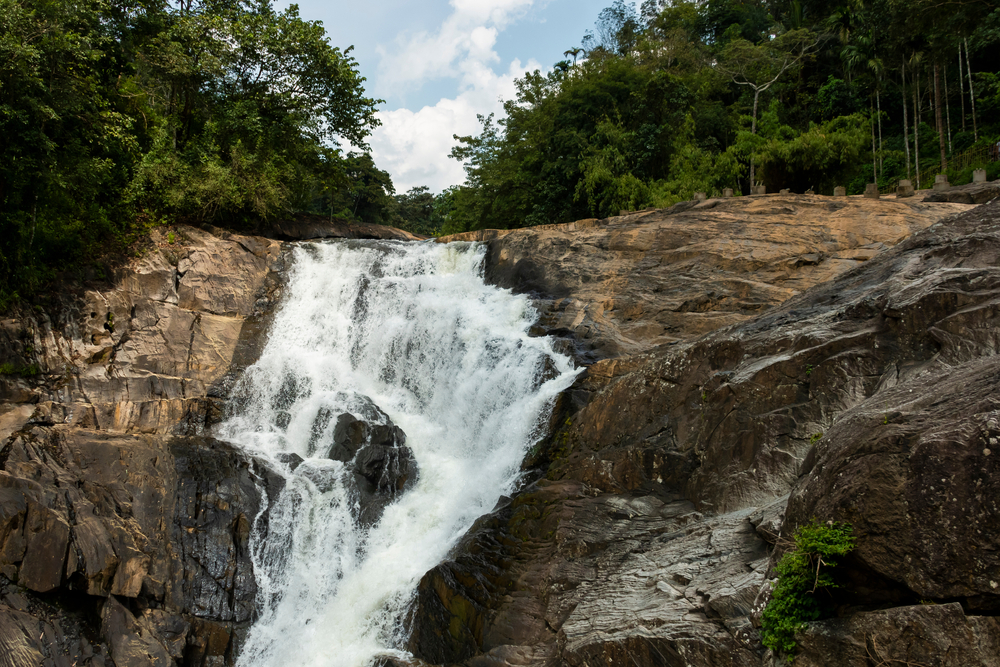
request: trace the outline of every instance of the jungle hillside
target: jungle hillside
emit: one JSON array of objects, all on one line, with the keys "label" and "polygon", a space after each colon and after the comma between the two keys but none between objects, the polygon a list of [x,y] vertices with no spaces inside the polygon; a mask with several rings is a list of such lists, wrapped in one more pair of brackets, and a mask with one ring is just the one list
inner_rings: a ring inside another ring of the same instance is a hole
[{"label": "jungle hillside", "polygon": [[269,220],[302,215],[392,225],[425,235],[564,222],[672,203],[728,188],[747,195],[752,184],[828,194],[838,184],[857,194],[872,182],[891,189],[902,177],[926,188],[942,172],[955,184],[970,180],[973,168],[986,168],[991,179],[1000,176],[996,148],[1000,133],[1000,10],[992,0],[881,0],[836,2],[769,0],[647,0],[638,6],[617,0],[595,17],[595,25],[548,72],[534,71],[518,80],[516,98],[504,102],[504,118],[482,117],[479,135],[456,137],[452,157],[464,163],[467,181],[437,194],[422,186],[399,194],[369,153],[367,139],[378,125],[378,100],[365,95],[364,78],[348,47],[331,45],[321,23],[302,19],[295,4],[279,12],[269,0],[0,0],[0,308],[25,299],[60,278],[100,279],[137,251],[151,227],[178,222],[253,231]]}]

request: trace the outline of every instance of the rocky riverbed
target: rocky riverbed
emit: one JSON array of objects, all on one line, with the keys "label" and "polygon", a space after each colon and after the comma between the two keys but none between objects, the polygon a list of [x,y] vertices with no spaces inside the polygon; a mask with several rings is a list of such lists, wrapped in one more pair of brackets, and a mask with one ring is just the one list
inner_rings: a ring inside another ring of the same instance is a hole
[{"label": "rocky riverbed", "polygon": [[[766,664],[755,617],[770,569],[795,527],[812,518],[852,522],[858,537],[838,618],[813,624],[802,638],[798,665],[877,664],[892,660],[931,665],[995,664],[1000,651],[1000,510],[997,305],[1000,301],[1000,205],[767,196],[703,202],[616,218],[465,237],[488,242],[487,274],[496,284],[532,293],[542,315],[536,333],[555,335],[589,370],[556,406],[551,433],[528,457],[526,487],[478,522],[448,560],[426,574],[418,592],[410,649],[418,662],[471,665]],[[185,227],[154,232],[155,245],[112,283],[71,289],[2,322],[0,340],[0,467],[0,665],[232,665],[254,610],[255,585],[248,549],[249,524],[282,482],[258,461],[210,435],[240,370],[255,360],[282,292],[286,241]],[[275,226],[270,235],[283,239],[351,235],[314,222]],[[400,238],[397,231],[360,229],[358,235]]]}]

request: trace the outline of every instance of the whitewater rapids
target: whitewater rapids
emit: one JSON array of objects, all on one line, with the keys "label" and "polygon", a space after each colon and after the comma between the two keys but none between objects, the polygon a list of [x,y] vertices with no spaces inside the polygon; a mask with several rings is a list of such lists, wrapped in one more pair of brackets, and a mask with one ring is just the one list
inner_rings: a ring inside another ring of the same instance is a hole
[{"label": "whitewater rapids", "polygon": [[[380,655],[405,656],[406,632],[404,621],[422,575],[441,561],[470,525],[517,485],[522,458],[539,437],[557,395],[571,385],[578,372],[569,358],[554,351],[550,340],[527,334],[537,315],[528,298],[484,284],[483,276],[484,245],[453,243],[339,242],[298,244],[284,297],[259,361],[246,371],[235,390],[230,414],[217,434],[267,459],[286,477],[285,488],[255,523],[251,540],[260,614],[239,654],[239,667],[317,666],[363,667]],[[345,464],[321,457],[336,421],[328,416],[346,413],[371,420],[370,400],[403,430],[420,474],[415,485],[395,498],[376,524],[367,529],[356,522],[356,493],[352,493]],[[306,460],[293,471],[287,463],[292,452]]]}]

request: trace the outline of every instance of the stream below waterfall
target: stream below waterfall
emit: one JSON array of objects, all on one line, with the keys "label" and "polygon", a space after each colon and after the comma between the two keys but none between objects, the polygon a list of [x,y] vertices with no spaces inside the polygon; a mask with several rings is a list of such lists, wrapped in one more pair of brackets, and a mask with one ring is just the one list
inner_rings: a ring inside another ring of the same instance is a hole
[{"label": "stream below waterfall", "polygon": [[[216,434],[268,459],[285,478],[284,488],[254,525],[251,541],[258,592],[258,614],[237,661],[241,667],[316,666],[364,667],[380,655],[406,656],[406,616],[421,576],[440,562],[468,528],[517,485],[522,458],[539,437],[557,395],[570,386],[578,373],[569,357],[555,352],[549,339],[527,334],[537,315],[528,298],[487,285],[482,277],[485,246],[467,243],[438,244],[373,241],[298,243],[284,296],[259,361],[246,370],[235,389],[229,415]],[[365,478],[373,464],[383,466]]]}]

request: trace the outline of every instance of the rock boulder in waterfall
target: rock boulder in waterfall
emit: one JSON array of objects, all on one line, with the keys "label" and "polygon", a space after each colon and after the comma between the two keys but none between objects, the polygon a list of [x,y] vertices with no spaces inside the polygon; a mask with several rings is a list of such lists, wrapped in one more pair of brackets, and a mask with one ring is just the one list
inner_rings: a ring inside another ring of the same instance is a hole
[{"label": "rock boulder in waterfall", "polygon": [[400,493],[414,485],[418,475],[417,463],[410,449],[405,446],[406,439],[405,432],[386,418],[386,424],[371,424],[344,413],[338,419],[331,452],[343,457],[355,450],[347,464],[353,472],[353,479],[358,498],[357,517],[362,524],[371,525],[378,521],[387,505]]},{"label": "rock boulder in waterfall", "polygon": [[353,460],[358,450],[369,440],[370,430],[368,422],[357,418],[349,413],[344,413],[338,416],[333,435],[333,443],[327,451],[327,458],[344,462],[349,462]]},{"label": "rock boulder in waterfall", "polygon": [[350,473],[357,496],[357,518],[362,524],[372,525],[380,518],[386,506],[400,493],[413,486],[418,476],[417,464],[410,448],[406,447],[406,435],[400,427],[394,424],[385,412],[366,396],[355,396],[359,416],[346,412],[338,415],[335,422],[324,408],[313,423],[313,435],[310,449],[325,452],[327,458],[345,463]]}]

